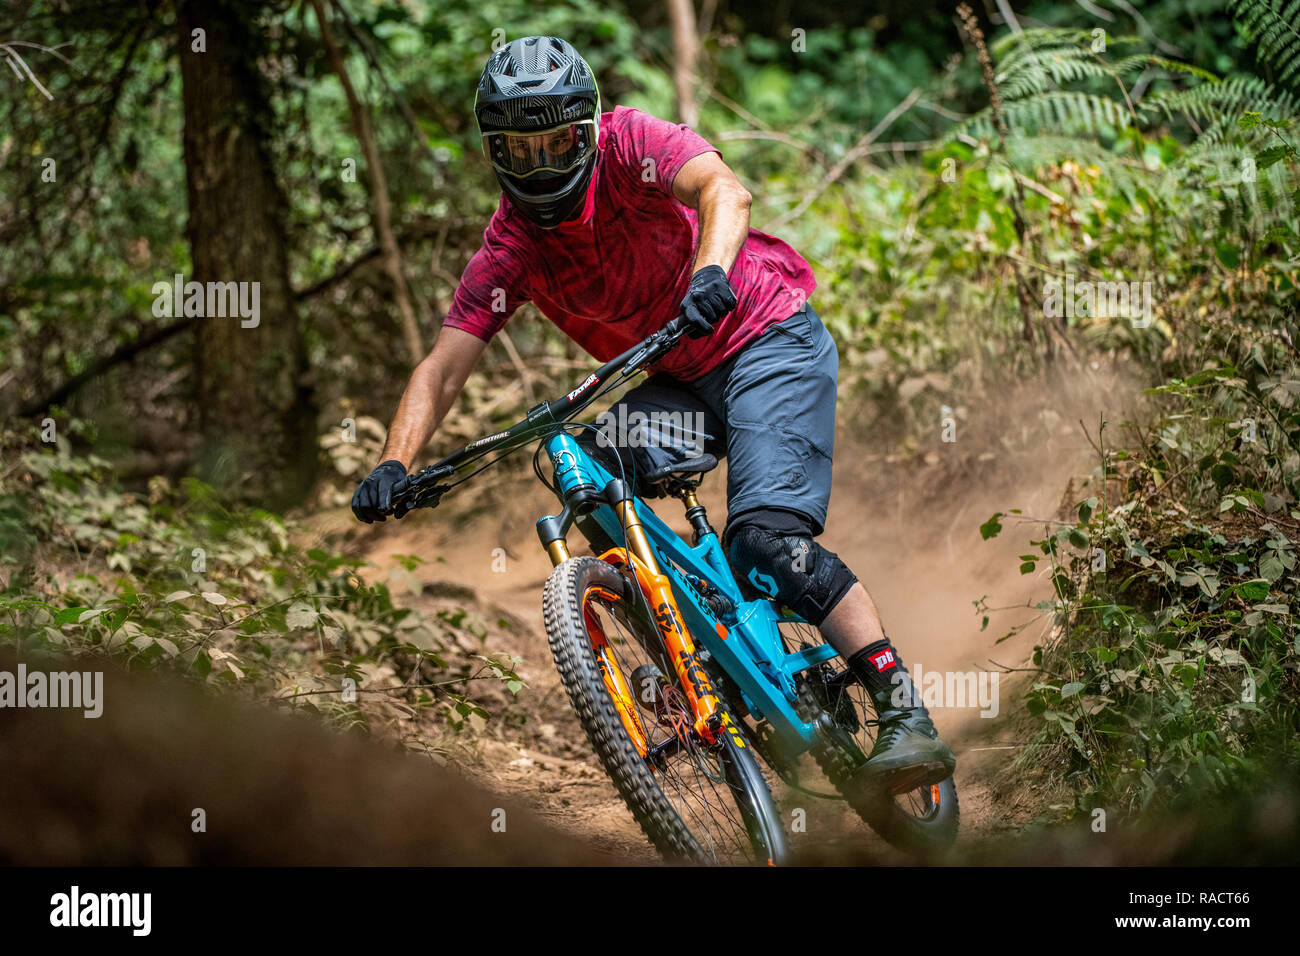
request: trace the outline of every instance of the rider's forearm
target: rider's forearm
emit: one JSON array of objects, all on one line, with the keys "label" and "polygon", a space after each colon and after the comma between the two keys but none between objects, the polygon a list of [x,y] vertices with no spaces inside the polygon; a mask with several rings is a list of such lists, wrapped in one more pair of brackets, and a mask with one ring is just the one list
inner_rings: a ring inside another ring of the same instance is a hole
[{"label": "rider's forearm", "polygon": [[433,358],[429,356],[416,368],[403,394],[389,430],[381,461],[396,459],[409,469],[414,459],[429,441],[454,402],[459,389],[455,383],[449,382],[445,372]]},{"label": "rider's forearm", "polygon": [[748,234],[749,224],[749,211],[752,200],[750,193],[736,181],[719,178],[705,184],[700,190],[698,202],[699,218],[699,241],[693,272],[709,265],[719,265],[726,273],[730,271]]}]

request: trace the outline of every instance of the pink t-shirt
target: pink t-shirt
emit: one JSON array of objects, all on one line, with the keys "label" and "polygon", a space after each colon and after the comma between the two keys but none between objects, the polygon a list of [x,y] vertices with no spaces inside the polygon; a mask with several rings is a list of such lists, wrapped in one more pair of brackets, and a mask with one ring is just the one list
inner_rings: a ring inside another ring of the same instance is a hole
[{"label": "pink t-shirt", "polygon": [[[619,107],[601,117],[598,159],[581,218],[547,231],[516,212],[505,195],[485,231],[483,245],[468,262],[444,323],[489,341],[521,304],[532,300],[549,320],[600,362],[613,358],[676,317],[689,286],[698,234],[698,214],[674,198],[671,185],[680,167],[691,158],[716,149],[688,127],[665,122],[636,109]],[[768,328],[799,310],[816,286],[809,264],[786,242],[752,228],[729,275],[739,305],[705,339],[686,339],[655,367],[685,381],[695,379],[731,357]]]}]

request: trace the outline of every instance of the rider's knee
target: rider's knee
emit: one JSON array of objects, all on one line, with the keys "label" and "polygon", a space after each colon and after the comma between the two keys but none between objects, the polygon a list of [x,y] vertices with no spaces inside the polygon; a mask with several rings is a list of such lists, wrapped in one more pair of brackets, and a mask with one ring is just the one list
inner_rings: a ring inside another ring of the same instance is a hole
[{"label": "rider's knee", "polygon": [[795,512],[771,509],[759,509],[737,516],[730,521],[726,533],[728,555],[738,576],[759,591],[776,598],[814,625],[819,625],[858,579],[837,555],[814,541],[810,518]]}]

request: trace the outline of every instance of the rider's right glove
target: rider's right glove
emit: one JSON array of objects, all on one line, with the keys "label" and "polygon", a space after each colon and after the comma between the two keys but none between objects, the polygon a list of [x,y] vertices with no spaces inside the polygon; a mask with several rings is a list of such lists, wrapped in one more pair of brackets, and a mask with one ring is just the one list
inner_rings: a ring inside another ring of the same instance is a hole
[{"label": "rider's right glove", "polygon": [[357,487],[352,500],[352,509],[357,518],[367,523],[386,520],[386,515],[393,513],[392,501],[394,484],[407,476],[406,469],[400,461],[393,459],[384,461],[371,472]]},{"label": "rider's right glove", "polygon": [[719,265],[708,265],[695,272],[691,280],[688,292],[681,304],[681,312],[688,326],[688,335],[693,338],[700,338],[712,334],[715,324],[737,307],[737,298],[728,280],[726,272]]}]

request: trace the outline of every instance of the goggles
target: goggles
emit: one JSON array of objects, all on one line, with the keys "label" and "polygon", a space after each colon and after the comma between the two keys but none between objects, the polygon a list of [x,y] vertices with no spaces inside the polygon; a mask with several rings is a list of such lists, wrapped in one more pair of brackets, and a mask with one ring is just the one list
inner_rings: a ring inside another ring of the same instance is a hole
[{"label": "goggles", "polygon": [[596,124],[594,120],[583,120],[546,130],[522,132],[507,131],[487,133],[482,136],[484,153],[493,167],[501,172],[516,178],[524,178],[540,172],[565,173],[575,168],[596,149]]}]

